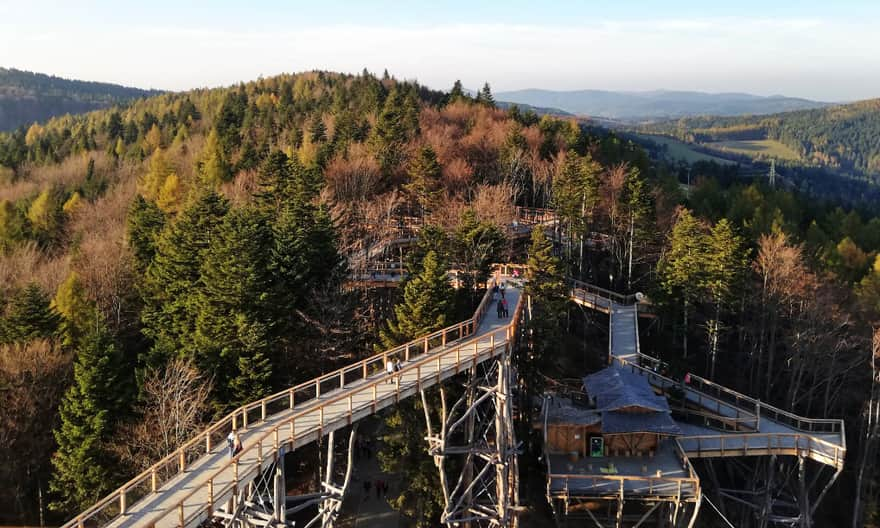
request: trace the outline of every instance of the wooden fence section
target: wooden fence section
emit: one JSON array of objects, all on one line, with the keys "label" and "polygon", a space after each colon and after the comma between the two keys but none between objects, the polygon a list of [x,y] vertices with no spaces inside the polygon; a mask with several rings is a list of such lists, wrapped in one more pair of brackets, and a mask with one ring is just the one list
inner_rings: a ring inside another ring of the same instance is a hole
[{"label": "wooden fence section", "polygon": [[757,433],[686,436],[677,439],[688,457],[699,458],[732,457],[773,455],[781,455],[796,456],[805,455],[817,462],[840,469],[844,464],[845,448],[811,434],[797,433]]},{"label": "wooden fence section", "polygon": [[[496,344],[494,332],[482,345],[480,336],[474,336],[492,301],[490,278],[489,287],[471,318],[277,393],[237,408],[182,445],[174,452],[112,492],[100,501],[63,525],[62,528],[82,527],[89,521],[103,524],[130,511],[130,506],[157,493],[165,485],[186,472],[200,471],[205,457],[224,445],[224,439],[230,430],[249,430],[293,411],[295,406],[305,408],[285,422],[292,431],[290,442],[296,439],[296,418],[300,417],[300,424],[305,424],[303,417],[315,414],[320,418],[319,432],[323,431],[325,410],[328,404],[339,403],[344,395],[330,400],[321,397],[332,391],[346,390],[356,384],[357,388],[352,394],[364,395],[364,390],[372,390],[372,413],[377,409],[378,384],[385,381],[384,376],[378,381],[370,381],[371,377],[384,371],[387,362],[396,359],[407,363],[399,379],[406,380],[411,375],[415,375],[417,384],[422,385],[422,367],[429,362],[437,361],[437,369],[444,367],[444,375],[450,368],[453,376],[468,361],[485,360],[481,345],[491,351],[506,346],[508,338]],[[265,436],[234,459],[232,483],[243,479],[239,472],[240,460],[253,456],[262,466],[271,450],[262,451],[267,440]],[[212,511],[216,499],[215,484],[223,484],[211,476],[206,490],[206,507]],[[502,328],[508,337],[517,329],[515,317],[510,324]],[[432,350],[447,347],[454,343],[458,344],[438,354],[430,354]],[[350,411],[354,411],[355,397],[346,401]],[[522,303],[518,303],[514,314],[519,317]],[[181,510],[183,520],[192,517]],[[277,425],[271,434],[280,434]]]}]

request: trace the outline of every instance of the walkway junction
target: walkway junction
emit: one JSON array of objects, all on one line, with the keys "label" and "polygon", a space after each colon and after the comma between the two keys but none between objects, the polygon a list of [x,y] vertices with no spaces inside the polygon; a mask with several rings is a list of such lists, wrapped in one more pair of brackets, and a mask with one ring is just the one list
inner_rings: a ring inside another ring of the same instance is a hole
[{"label": "walkway junction", "polygon": [[[514,432],[513,395],[516,391],[512,351],[527,343],[524,328],[529,316],[519,266],[499,264],[473,317],[231,411],[167,456],[61,527],[107,526],[116,528],[195,527],[209,522],[230,527],[294,526],[333,527],[351,479],[357,422],[411,397],[420,397],[426,410],[430,404],[424,390],[439,385],[441,400],[438,421],[426,411],[427,447],[438,468],[445,506],[441,521],[449,526],[516,527],[520,509],[517,456],[524,450]],[[722,459],[766,459],[767,485],[765,490],[719,490],[724,496],[748,505],[771,523],[809,527],[811,515],[844,466],[845,444],[843,421],[802,418],[691,374],[687,384],[662,375],[659,361],[639,352],[639,316],[651,315],[640,300],[572,280],[571,301],[609,315],[609,363],[606,369],[584,377],[578,390],[550,392],[543,397],[540,416],[532,419],[543,435],[547,498],[560,525],[604,527],[693,526],[704,497],[695,461]],[[328,448],[320,490],[306,495],[286,496],[284,455],[325,438]],[[504,282],[511,317],[499,319],[491,286]],[[335,433],[348,433],[348,455],[337,461],[333,451]],[[224,438],[235,430],[242,441],[243,451],[230,458]],[[795,475],[774,475],[777,457],[795,460]],[[545,213],[535,213],[522,231],[556,222]],[[398,358],[401,370],[388,375],[386,365]],[[452,377],[463,390],[446,391]],[[304,524],[304,512],[313,512]]]}]

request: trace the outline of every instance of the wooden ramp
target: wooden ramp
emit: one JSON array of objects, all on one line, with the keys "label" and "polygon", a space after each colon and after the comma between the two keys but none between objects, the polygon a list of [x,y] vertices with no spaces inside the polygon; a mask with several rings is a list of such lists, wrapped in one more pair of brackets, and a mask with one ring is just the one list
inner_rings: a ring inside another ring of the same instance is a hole
[{"label": "wooden ramp", "polygon": [[[133,479],[91,508],[65,524],[62,528],[97,524],[115,527],[197,527],[271,466],[286,452],[315,441],[322,436],[373,414],[465,370],[508,351],[517,334],[517,322],[521,312],[521,285],[503,276],[507,283],[506,296],[511,316],[499,319],[491,290],[487,292],[472,318],[240,408],[199,434],[173,454]],[[232,459],[227,452],[224,437],[233,429],[238,430],[244,449]],[[403,362],[401,370],[391,377],[385,371],[385,362],[396,358]]]}]

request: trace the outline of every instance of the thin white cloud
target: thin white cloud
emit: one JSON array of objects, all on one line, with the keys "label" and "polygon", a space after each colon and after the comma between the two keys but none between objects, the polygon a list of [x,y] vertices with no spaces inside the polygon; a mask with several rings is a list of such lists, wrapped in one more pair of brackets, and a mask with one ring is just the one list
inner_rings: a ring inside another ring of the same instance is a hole
[{"label": "thin white cloud", "polygon": [[[386,68],[400,77],[415,78],[434,87],[447,87],[458,77],[468,86],[479,86],[486,79],[498,90],[531,87],[633,89],[669,88],[792,94],[827,99],[866,97],[880,84],[880,44],[870,23],[843,23],[804,18],[675,18],[655,20],[613,21],[601,20],[577,26],[478,23],[412,27],[390,27],[351,24],[296,27],[283,31],[238,30],[228,31],[205,27],[169,26],[123,27],[85,32],[68,28],[55,33],[21,33],[14,28],[0,28],[0,63],[52,73],[173,89],[228,84],[262,75],[316,68],[354,72],[366,67],[376,72]],[[828,83],[828,76],[837,76],[838,83]]]}]

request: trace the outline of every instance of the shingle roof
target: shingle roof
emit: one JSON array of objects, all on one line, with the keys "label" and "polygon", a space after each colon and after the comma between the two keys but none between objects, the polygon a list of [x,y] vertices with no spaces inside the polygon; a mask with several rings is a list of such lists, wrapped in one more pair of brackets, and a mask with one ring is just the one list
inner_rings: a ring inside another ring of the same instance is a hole
[{"label": "shingle roof", "polygon": [[675,435],[683,434],[668,412],[630,413],[610,411],[602,413],[602,421],[601,432],[609,434],[632,433],[642,432]]},{"label": "shingle roof", "polygon": [[642,376],[614,367],[608,367],[602,370],[583,378],[584,387],[590,396],[596,398],[597,408],[601,411],[612,411],[634,406],[657,412],[670,412],[669,406],[665,397],[656,394],[646,379]]},{"label": "shingle roof", "polygon": [[587,408],[574,404],[569,398],[558,396],[551,396],[548,401],[547,406],[547,413],[548,423],[555,424],[591,425],[600,422],[601,418],[600,414],[594,409]]}]

